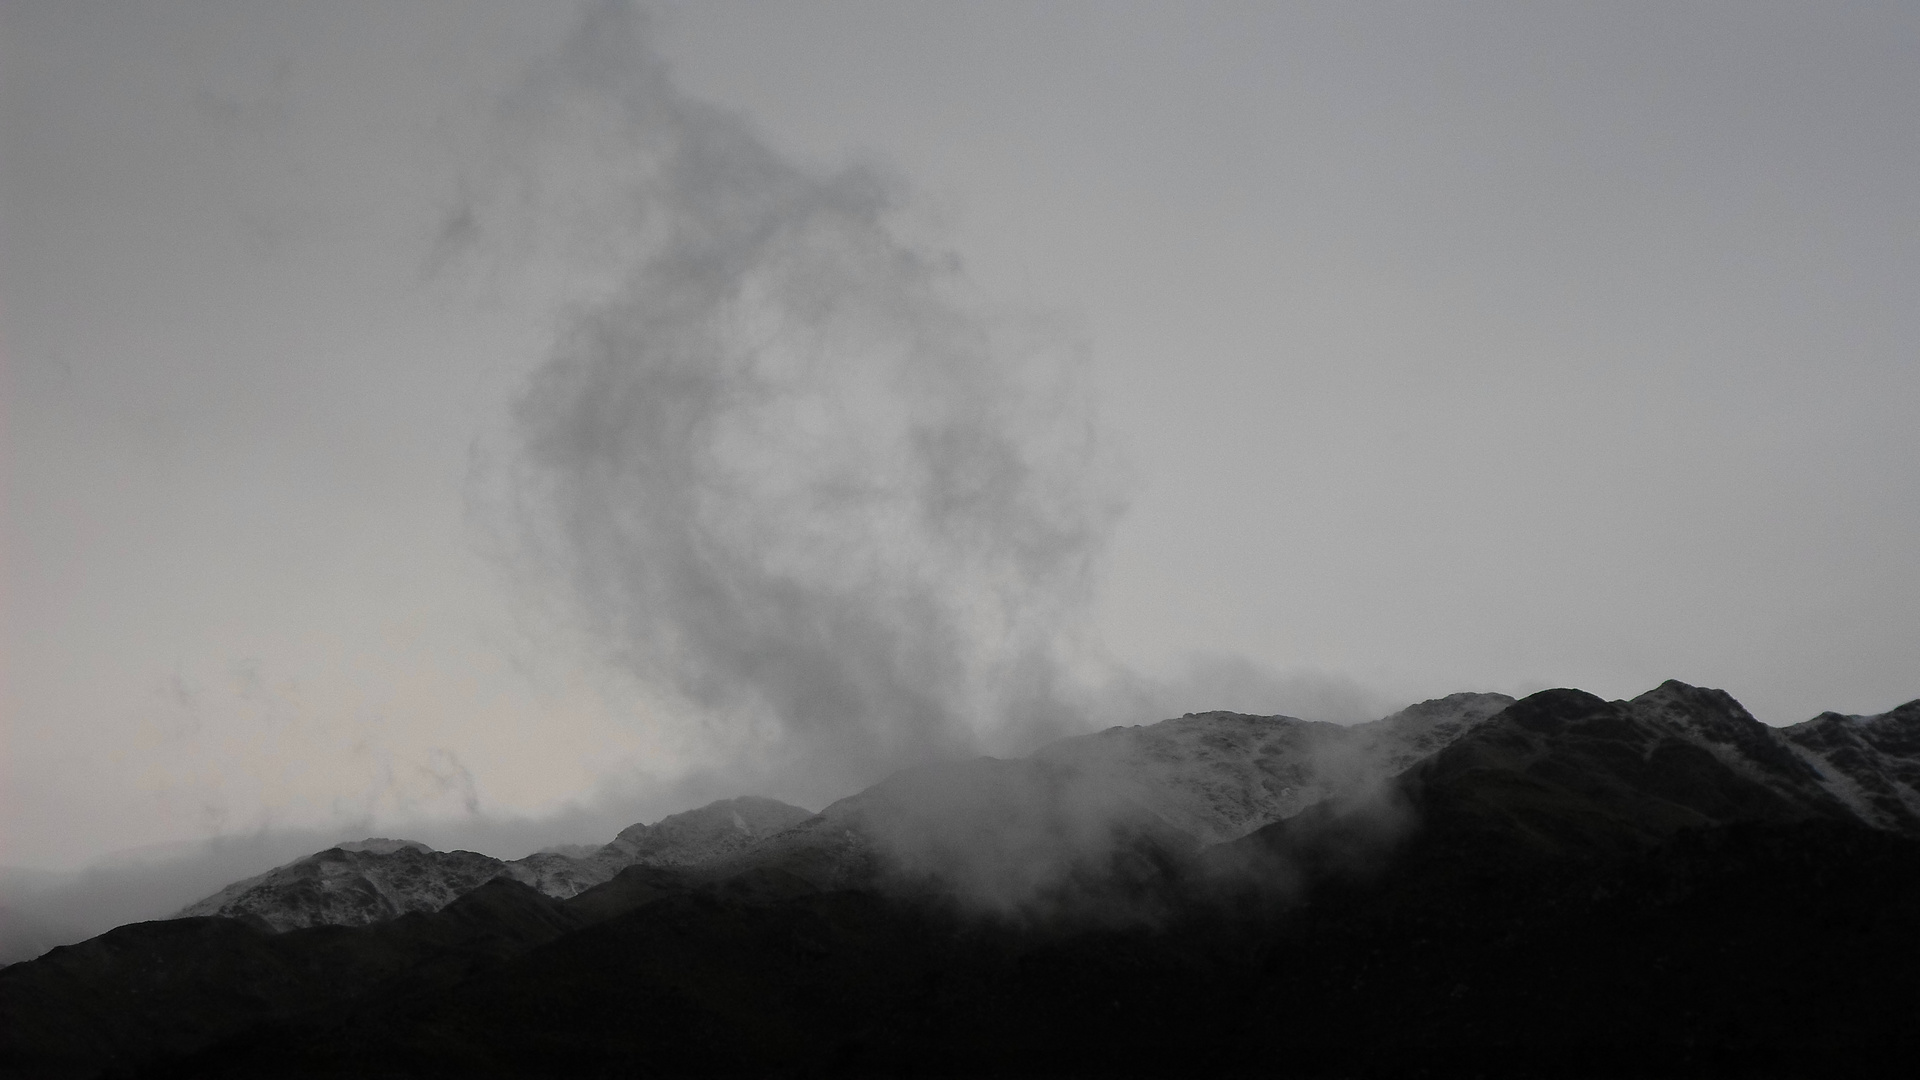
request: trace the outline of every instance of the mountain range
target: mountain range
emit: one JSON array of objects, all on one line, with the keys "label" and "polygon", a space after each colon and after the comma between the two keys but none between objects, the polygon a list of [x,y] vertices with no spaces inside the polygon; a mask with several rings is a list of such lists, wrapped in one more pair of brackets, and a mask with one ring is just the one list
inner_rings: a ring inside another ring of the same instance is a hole
[{"label": "mountain range", "polygon": [[131,925],[0,971],[0,1070],[41,1075],[481,1074],[913,1074],[1291,1072],[1301,1075],[1574,1075],[1847,1072],[1920,1044],[1920,700],[1874,717],[1827,714],[1787,729],[1762,726],[1725,693],[1670,682],[1627,702],[1558,689],[1521,698],[1460,693],[1353,727],[1214,712],[1061,740],[1025,758],[939,763],[899,773],[816,814],[765,799],[732,799],[628,830],[598,849],[547,852],[509,862],[390,839],[340,845],[230,886],[167,921]]}]

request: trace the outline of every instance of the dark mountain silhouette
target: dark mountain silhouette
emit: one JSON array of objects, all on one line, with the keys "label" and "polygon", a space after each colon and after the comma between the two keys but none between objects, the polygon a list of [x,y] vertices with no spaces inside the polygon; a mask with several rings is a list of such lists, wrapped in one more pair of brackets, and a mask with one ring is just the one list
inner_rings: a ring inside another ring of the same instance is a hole
[{"label": "dark mountain silhouette", "polygon": [[[1124,783],[1093,783],[1089,769],[1054,755],[896,780],[757,844],[696,865],[631,865],[606,882],[563,900],[500,876],[445,906],[362,927],[320,926],[277,933],[257,920],[203,917],[129,926],[0,972],[0,1068],[19,1075],[1235,1075],[1794,1075],[1873,1072],[1920,1049],[1920,848],[1899,808],[1910,805],[1920,702],[1874,718],[1826,716],[1788,730],[1760,726],[1726,695],[1671,682],[1630,702],[1608,702],[1575,690],[1544,691],[1463,725],[1432,752],[1389,776],[1351,776],[1306,809],[1222,843],[1198,843]],[[1018,892],[972,892],[971,858],[1034,858]],[[938,813],[965,827],[892,829],[895,818]],[[1201,770],[1161,760],[1170,777],[1238,775],[1221,759]],[[1274,741],[1241,718],[1225,725]]]}]

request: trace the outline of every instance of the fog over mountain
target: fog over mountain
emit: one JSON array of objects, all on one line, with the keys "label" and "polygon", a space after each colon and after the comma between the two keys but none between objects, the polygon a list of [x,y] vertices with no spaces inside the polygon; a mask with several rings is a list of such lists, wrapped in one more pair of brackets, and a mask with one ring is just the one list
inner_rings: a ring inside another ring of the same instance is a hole
[{"label": "fog over mountain", "polygon": [[[1304,881],[1280,821],[1359,849],[1416,842],[1427,788],[1443,821],[1476,820],[1453,783],[1470,750],[1503,771],[1676,760],[1689,782],[1705,776],[1742,811],[1695,796],[1661,803],[1665,773],[1616,780],[1634,793],[1630,813],[1584,787],[1541,797],[1607,841],[1665,843],[1685,823],[1838,821],[1895,837],[1920,819],[1907,727],[1920,583],[1920,446],[1903,408],[1920,394],[1906,302],[1918,222],[1906,136],[1919,92],[1900,11],[1817,16],[1495,9],[1385,20],[1362,11],[1213,9],[1192,18],[1101,5],[415,5],[404,9],[145,4],[104,19],[84,4],[10,3],[1,14],[0,303],[7,379],[1,906],[7,958],[186,911],[300,950],[298,932],[371,925],[408,937],[467,897],[521,904],[542,935],[591,908],[729,888],[780,902],[823,893],[939,895],[1014,922],[1033,911],[1150,923],[1191,900],[1185,882],[1241,858]],[[1459,741],[1514,701],[1560,685],[1594,690],[1602,704],[1555,700],[1609,733],[1593,759],[1514,733],[1512,746]],[[1772,725],[1727,702],[1635,695],[1674,672],[1730,689]]]},{"label": "fog over mountain", "polygon": [[548,851],[511,863],[388,837],[344,843],[235,884],[165,920],[136,924],[0,971],[0,1068],[24,1075],[559,1075],[644,1067],[700,1076],[824,1069],[862,1075],[1069,1074],[1093,1068],[1160,1075],[1273,1066],[1340,1074],[1583,1075],[1690,1075],[1857,1067],[1910,1049],[1920,984],[1909,947],[1920,940],[1920,700],[1874,717],[1828,714],[1787,729],[1766,728],[1723,692],[1670,681],[1631,700],[1607,701],[1578,690],[1448,696],[1360,726],[1213,712],[1060,740],[1025,759],[986,758],[909,768],[816,814],[767,799],[736,798],[626,830],[601,848]]},{"label": "fog over mountain", "polygon": [[[1415,705],[1376,722],[1352,726],[1214,712],[1060,740],[1023,759],[982,758],[913,767],[815,813],[772,800],[740,797],[623,829],[606,844],[554,847],[508,862],[464,850],[441,852],[417,841],[381,838],[345,842],[231,884],[173,912],[171,917],[224,916],[279,931],[317,925],[361,926],[441,908],[492,879],[505,877],[563,901],[610,882],[629,867],[690,869],[722,878],[772,866],[818,889],[868,888],[878,881],[927,881],[974,910],[1033,918],[1053,913],[1070,881],[1104,881],[1117,857],[1144,844],[1183,854],[1232,842],[1307,811],[1373,818],[1376,844],[1421,827],[1417,819],[1385,793],[1394,778],[1467,737],[1515,702],[1502,694],[1459,694]],[[1920,835],[1920,760],[1912,705],[1880,717],[1823,716],[1785,729],[1767,729],[1724,693],[1671,682],[1616,707],[1630,721],[1612,736],[1649,761],[1676,748],[1707,755],[1794,814],[1843,818],[1878,829]],[[1716,798],[1690,778],[1675,776],[1682,799]],[[25,941],[7,959],[25,959],[42,950]]]}]

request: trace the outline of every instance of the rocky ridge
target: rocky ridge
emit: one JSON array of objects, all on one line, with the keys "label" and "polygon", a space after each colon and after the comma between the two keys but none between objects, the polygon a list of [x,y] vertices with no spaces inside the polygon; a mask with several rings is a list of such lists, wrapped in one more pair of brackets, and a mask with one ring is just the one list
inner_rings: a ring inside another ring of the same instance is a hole
[{"label": "rocky ridge", "polygon": [[[1900,1060],[1920,1048],[1911,1020],[1920,995],[1920,842],[1901,826],[1920,705],[1770,730],[1722,693],[1670,682],[1628,701],[1554,689],[1513,702],[1435,702],[1388,723],[1331,731],[1295,720],[1210,714],[1090,736],[1017,760],[984,759],[909,770],[764,838],[743,808],[626,831],[624,858],[684,856],[676,865],[631,863],[606,882],[560,901],[502,873],[434,913],[414,911],[362,928],[316,927],[276,933],[261,919],[199,918],[131,925],[0,973],[0,1072],[25,1075],[609,1075],[643,1069],[678,1074],[906,1075],[938,1060],[955,1074],[1247,1074],[1271,1069],[1275,1046],[1308,1075],[1583,1075],[1814,1075],[1837,1061]],[[324,852],[365,862],[436,855],[404,841],[369,841]],[[1232,832],[1314,784],[1326,797],[1241,835]]]},{"label": "rocky ridge", "polygon": [[1785,745],[1815,770],[1821,786],[1865,822],[1888,830],[1920,835],[1920,701],[1914,701],[1883,714],[1864,716],[1827,713],[1776,732]]},{"label": "rocky ridge", "polygon": [[1501,694],[1462,693],[1424,702],[1377,721],[1350,725],[1221,712],[1192,714],[1148,726],[1119,727],[1050,744],[1033,756],[1037,761],[1057,766],[1148,811],[1167,825],[1208,844],[1234,839],[1336,794],[1383,780],[1443,747],[1513,703],[1513,698]]},{"label": "rocky ridge", "polygon": [[[940,883],[992,905],[1019,904],[1069,878],[1113,873],[1117,864],[1148,850],[1179,852],[1229,842],[1333,800],[1362,798],[1385,781],[1450,748],[1519,770],[1575,767],[1549,756],[1510,696],[1463,692],[1427,701],[1375,722],[1346,726],[1287,717],[1210,712],[1059,740],[1020,760],[983,758],[910,768],[815,814],[772,800],[744,796],[628,828],[598,850],[543,852],[508,862],[471,852],[439,852],[410,841],[371,840],[328,849],[228,887],[177,914],[254,918],[277,931],[313,925],[366,925],[413,911],[432,912],[494,877],[508,877],[561,900],[609,882],[629,866],[692,869],[718,878],[756,868],[776,870],[816,888],[859,887],[890,877]],[[1581,731],[1605,733],[1593,746],[1684,772],[1682,751],[1707,757],[1803,816],[1853,819],[1883,830],[1920,835],[1920,701],[1876,716],[1825,715],[1789,728],[1768,728],[1724,692],[1671,681],[1632,700],[1599,704]],[[1713,816],[1674,811],[1673,822],[1704,822]],[[1630,785],[1636,793],[1655,779],[1636,777]]]},{"label": "rocky ridge", "polygon": [[1828,713],[1796,725],[1777,728],[1762,724],[1725,691],[1695,687],[1671,680],[1628,701],[1614,703],[1637,727],[1631,742],[1648,760],[1664,745],[1684,743],[1706,752],[1737,774],[1764,787],[1801,815],[1852,819],[1877,829],[1920,836],[1920,700],[1874,716],[1850,716]]},{"label": "rocky ridge", "polygon": [[623,830],[613,841],[581,856],[545,851],[508,862],[470,851],[438,851],[416,841],[375,838],[337,845],[233,884],[179,911],[173,918],[221,916],[255,921],[275,931],[322,925],[361,926],[385,921],[410,912],[434,912],[497,877],[517,881],[562,900],[610,880],[628,866],[685,866],[707,862],[743,849],[812,816],[808,811],[769,799],[745,797],[726,800]]},{"label": "rocky ridge", "polygon": [[885,880],[951,890],[990,908],[1015,908],[1070,881],[1152,870],[1138,862],[1231,840],[1337,794],[1364,791],[1501,712],[1514,699],[1500,694],[1461,693],[1421,703],[1379,721],[1349,725],[1219,711],[1190,714],[1154,724],[1116,727],[1051,743],[1026,758],[939,762],[907,769],[825,808],[819,815],[707,867],[716,876],[752,870],[778,871],[821,889],[866,887]]}]

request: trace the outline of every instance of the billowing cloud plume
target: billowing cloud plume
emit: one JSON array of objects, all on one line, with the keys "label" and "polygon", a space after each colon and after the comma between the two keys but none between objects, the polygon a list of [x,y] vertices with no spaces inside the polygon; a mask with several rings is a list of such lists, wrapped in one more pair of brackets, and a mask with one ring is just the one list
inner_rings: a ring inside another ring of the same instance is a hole
[{"label": "billowing cloud plume", "polygon": [[647,41],[646,19],[624,4],[603,4],[512,102],[514,196],[451,214],[462,237],[531,210],[548,236],[565,235],[583,266],[554,347],[516,407],[518,454],[509,476],[517,551],[560,585],[585,630],[661,709],[703,717],[737,758],[802,769],[840,787],[916,759],[994,747],[1068,721],[1081,610],[1120,503],[1073,344],[971,302],[952,258],[907,236],[899,186],[868,166],[821,173],[782,158],[737,117],[681,95]]}]

